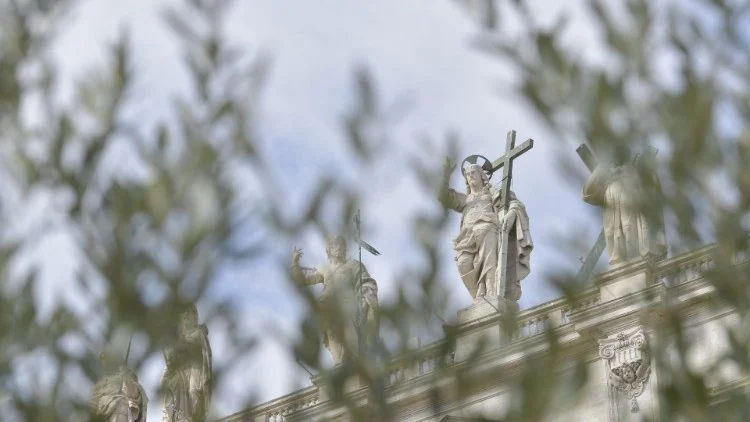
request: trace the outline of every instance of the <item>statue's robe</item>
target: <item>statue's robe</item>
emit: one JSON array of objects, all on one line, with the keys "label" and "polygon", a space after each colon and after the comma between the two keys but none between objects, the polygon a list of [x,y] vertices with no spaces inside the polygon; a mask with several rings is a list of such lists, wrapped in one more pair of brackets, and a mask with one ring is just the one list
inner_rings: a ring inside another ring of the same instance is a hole
[{"label": "statue's robe", "polygon": [[482,191],[468,194],[461,193],[449,188],[443,193],[442,202],[446,207],[462,213],[459,234],[454,240],[455,259],[461,273],[462,262],[468,261],[472,262],[471,271],[459,275],[473,298],[486,296],[491,297],[498,296],[496,277],[497,276],[500,227],[498,212],[500,200],[500,192],[487,185]]},{"label": "statue's robe", "polygon": [[164,374],[163,383],[165,390],[164,422],[191,422],[204,420],[209,409],[211,397],[212,353],[208,339],[208,328],[204,325],[199,325],[180,336],[173,349],[168,352],[170,363]]},{"label": "statue's robe", "polygon": [[89,406],[96,421],[123,420],[122,415],[126,412],[136,410],[138,415],[131,422],[147,422],[148,397],[140,384],[136,375],[128,369],[120,369],[117,373],[106,376],[96,383],[89,402]]},{"label": "statue's robe", "polygon": [[[330,263],[318,269],[296,277],[308,285],[321,283],[325,286],[322,293],[318,298],[318,310],[321,320],[324,344],[331,354],[335,365],[343,362],[348,350],[355,353],[371,350],[379,335],[379,312],[377,294],[377,283],[369,274],[365,266],[357,260],[349,259],[340,264]],[[362,272],[361,281],[359,275],[360,269]]]},{"label": "statue's robe", "polygon": [[666,256],[667,250],[663,218],[663,212],[658,204],[661,189],[656,172],[646,170],[640,171],[632,164],[612,168],[598,166],[587,181],[583,191],[583,198],[585,202],[603,207],[604,230],[610,266],[637,258],[660,259]]},{"label": "statue's robe", "polygon": [[517,200],[512,192],[508,212],[516,213],[516,221],[509,234],[509,256],[514,258],[515,266],[507,272],[511,282],[507,292],[499,292],[500,261],[501,229],[505,214],[501,207],[502,201],[501,192],[488,184],[482,191],[468,194],[461,193],[449,188],[443,193],[442,202],[446,207],[462,213],[459,235],[454,239],[455,258],[460,272],[463,267],[462,262],[471,260],[473,269],[468,273],[459,274],[472,297],[495,297],[500,296],[510,300],[518,300],[520,296],[520,281],[528,275],[530,270],[530,254],[533,247],[529,230],[529,220],[523,204]]},{"label": "statue's robe", "polygon": [[[530,233],[529,222],[529,218],[525,207],[522,202],[515,198],[515,196],[511,191],[511,198],[507,212],[500,211],[499,216],[500,221],[504,220],[509,213],[515,214],[515,219],[511,227],[508,228],[508,256],[512,258],[513,267],[509,268],[506,274],[509,280],[512,280],[507,287],[506,298],[513,301],[518,301],[522,295],[521,281],[529,275],[530,271],[530,256],[534,246]],[[499,280],[501,262],[498,266],[497,280]],[[499,256],[503,255],[501,249]]]}]

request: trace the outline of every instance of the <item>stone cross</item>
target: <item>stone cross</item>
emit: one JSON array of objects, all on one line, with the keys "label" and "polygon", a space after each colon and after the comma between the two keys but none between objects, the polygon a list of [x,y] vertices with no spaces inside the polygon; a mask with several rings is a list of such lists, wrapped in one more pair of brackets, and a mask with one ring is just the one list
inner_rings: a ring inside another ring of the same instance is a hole
[{"label": "stone cross", "polygon": [[[605,233],[603,228],[598,237],[596,242],[590,250],[583,263],[575,279],[583,283],[588,282],[606,246]],[[576,150],[579,156],[589,170],[589,171],[593,172],[597,165],[596,159],[590,148],[585,144],[581,144]]]},{"label": "stone cross", "polygon": [[[505,154],[491,163],[493,173],[502,167],[503,171],[502,174],[501,187],[502,209],[507,212],[510,200],[510,188],[512,177],[513,160],[532,148],[534,143],[533,139],[528,139],[519,146],[515,146],[516,131],[512,130],[507,133]],[[498,282],[498,294],[502,297],[507,297],[507,283],[508,267],[516,261],[509,260],[508,253],[508,233],[502,230],[500,247],[501,253],[498,263],[501,267],[501,273]]]}]

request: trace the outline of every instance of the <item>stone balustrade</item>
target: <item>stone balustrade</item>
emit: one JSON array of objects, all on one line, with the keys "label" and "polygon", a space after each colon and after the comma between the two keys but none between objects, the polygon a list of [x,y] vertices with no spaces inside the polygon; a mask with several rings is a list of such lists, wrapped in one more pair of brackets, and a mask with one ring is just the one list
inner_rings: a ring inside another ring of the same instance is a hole
[{"label": "stone balustrade", "polygon": [[452,364],[454,359],[452,351],[445,355],[441,343],[434,343],[418,349],[405,358],[398,359],[393,362],[387,378],[386,385],[391,386],[431,373],[443,363],[448,365]]},{"label": "stone balustrade", "polygon": [[536,335],[545,332],[550,326],[550,319],[548,315],[541,315],[519,322],[519,325],[517,335],[514,339],[522,339]]},{"label": "stone balustrade", "polygon": [[681,284],[701,278],[703,273],[713,268],[715,264],[710,253],[699,254],[695,259],[679,262],[667,262],[668,265],[663,265],[658,269],[655,277],[657,281],[669,287]]},{"label": "stone balustrade", "polygon": [[560,317],[561,325],[570,323],[570,315],[575,312],[590,308],[599,304],[600,300],[598,289],[593,289],[581,295],[580,294],[578,301],[573,304],[568,303],[562,306],[560,310]]},{"label": "stone balustrade", "polygon": [[389,371],[387,380],[386,382],[387,386],[391,386],[403,381],[407,379],[407,373],[406,375],[407,367],[397,367]]},{"label": "stone balustrade", "polygon": [[299,399],[279,408],[273,409],[267,412],[266,413],[266,422],[284,422],[287,417],[296,412],[309,408],[318,404],[319,399],[317,393],[308,397]]},{"label": "stone balustrade", "polygon": [[[594,286],[578,295],[577,301],[573,304],[564,299],[555,300],[520,312],[518,316],[518,328],[506,344],[511,343],[516,344],[531,339],[545,331],[570,324],[572,315],[597,306],[601,304],[599,288]],[[445,349],[443,343],[439,341],[410,351],[407,355],[396,358],[390,363],[386,382],[387,388],[403,385],[422,376],[433,373],[441,364],[452,365],[454,361],[454,353]],[[660,262],[652,270],[651,283],[662,283],[669,287],[700,279],[704,272],[714,267],[715,246],[709,246],[704,248]],[[255,421],[282,422],[288,420],[290,415],[316,406],[319,402],[319,392],[315,385],[224,419],[225,422]],[[731,259],[734,264],[750,263],[750,251],[739,252]]]},{"label": "stone balustrade", "polygon": [[220,420],[226,422],[285,422],[293,414],[312,407],[319,403],[319,393],[317,387],[311,386],[275,400],[255,407],[249,410],[232,415]]},{"label": "stone balustrade", "polygon": [[[718,249],[714,244],[700,249],[696,251],[664,261],[658,265],[655,271],[655,279],[666,286],[670,287],[700,279],[706,271],[715,268],[714,255]],[[734,265],[738,265],[746,263],[750,260],[750,248],[743,251],[736,251],[730,262]]]}]

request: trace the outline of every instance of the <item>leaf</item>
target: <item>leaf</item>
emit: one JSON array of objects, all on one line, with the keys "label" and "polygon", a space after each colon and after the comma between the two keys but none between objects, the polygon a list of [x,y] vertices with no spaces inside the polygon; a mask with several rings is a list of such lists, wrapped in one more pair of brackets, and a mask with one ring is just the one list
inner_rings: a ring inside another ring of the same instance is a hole
[{"label": "leaf", "polygon": [[564,73],[566,68],[566,60],[558,50],[555,45],[555,35],[552,33],[540,33],[536,36],[537,48],[541,57],[542,63],[550,64],[557,73]]},{"label": "leaf", "polygon": [[199,34],[194,29],[194,27],[186,22],[186,18],[182,16],[174,9],[167,9],[162,13],[162,17],[171,29],[188,42],[198,42],[200,38]]},{"label": "leaf", "polygon": [[150,214],[154,220],[157,227],[161,227],[169,214],[170,210],[170,199],[171,197],[168,184],[164,176],[159,176],[148,185],[145,190],[146,203]]},{"label": "leaf", "polygon": [[213,115],[212,119],[216,121],[221,119],[226,116],[230,115],[234,110],[234,103],[232,99],[228,99],[223,101],[219,107],[217,107]]},{"label": "leaf", "polygon": [[165,153],[169,145],[169,133],[167,127],[163,124],[158,126],[157,133],[158,131],[157,138],[157,145],[159,153]]}]

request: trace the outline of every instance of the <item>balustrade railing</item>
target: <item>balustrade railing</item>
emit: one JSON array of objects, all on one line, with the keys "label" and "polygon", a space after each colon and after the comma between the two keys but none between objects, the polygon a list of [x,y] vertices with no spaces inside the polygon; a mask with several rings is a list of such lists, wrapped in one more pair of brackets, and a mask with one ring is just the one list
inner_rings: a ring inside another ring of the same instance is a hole
[{"label": "balustrade railing", "polygon": [[[546,331],[571,323],[571,315],[600,304],[599,290],[593,286],[590,290],[580,295],[574,305],[565,300],[553,301],[521,312],[518,317],[518,328],[510,341],[514,343],[529,339]],[[445,364],[453,364],[454,358],[453,353],[445,354],[445,349],[437,343],[419,348],[409,356],[392,360],[386,379],[387,386],[392,387],[427,374],[434,373],[444,360]],[[655,281],[663,283],[669,287],[699,279],[707,271],[715,266],[714,257],[715,247],[707,247],[699,251],[665,260],[657,266],[655,273]],[[317,389],[310,387],[295,394],[257,407],[236,419],[228,418],[227,421],[264,419],[269,422],[285,422],[294,414],[318,405],[319,398]],[[736,252],[732,259],[732,263],[738,265],[750,262],[750,250]]]},{"label": "balustrade railing", "polygon": [[591,294],[583,297],[579,299],[579,301],[571,305],[564,305],[560,311],[561,325],[566,324],[570,322],[570,317],[571,313],[583,310],[594,306],[600,304],[600,297],[597,291],[596,294]]},{"label": "balustrade railing", "polygon": [[433,348],[436,350],[427,350],[417,354],[415,358],[404,360],[399,364],[398,363],[389,371],[387,379],[387,386],[392,386],[404,381],[407,381],[435,371],[444,359],[446,364],[452,364],[454,358],[452,352],[443,356],[441,348]]},{"label": "balustrade railing", "polygon": [[315,394],[308,397],[300,398],[300,399],[276,408],[269,410],[266,414],[266,422],[285,422],[290,415],[300,411],[314,406],[318,404],[319,398],[317,394]]},{"label": "balustrade railing", "polygon": [[704,255],[692,260],[686,261],[676,265],[671,266],[658,272],[656,279],[661,283],[669,287],[696,280],[702,277],[703,273],[713,268],[715,264],[712,256],[708,255]]},{"label": "balustrade railing", "polygon": [[518,329],[513,338],[514,341],[540,334],[550,328],[550,320],[549,315],[540,315],[520,321],[518,325]]},{"label": "balustrade railing", "polygon": [[[718,249],[714,246],[704,248],[699,253],[689,254],[682,257],[678,257],[673,260],[665,261],[661,268],[657,270],[656,280],[665,285],[671,287],[699,279],[703,277],[704,273],[714,268],[716,264],[714,260],[714,255]],[[731,258],[732,265],[740,265],[750,261],[750,249],[736,251]]]}]

